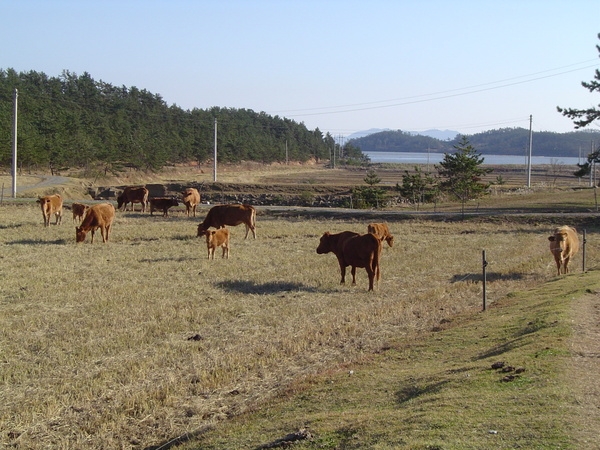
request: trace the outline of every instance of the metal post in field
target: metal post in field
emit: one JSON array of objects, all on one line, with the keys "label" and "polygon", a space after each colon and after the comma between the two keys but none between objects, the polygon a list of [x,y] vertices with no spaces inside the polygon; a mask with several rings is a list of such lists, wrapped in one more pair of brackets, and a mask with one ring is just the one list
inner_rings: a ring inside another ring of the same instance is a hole
[{"label": "metal post in field", "polygon": [[487,264],[488,264],[486,260],[486,252],[484,249],[482,252],[482,265],[483,285],[483,311],[486,311],[486,272]]},{"label": "metal post in field", "polygon": [[586,235],[586,231],[584,228],[583,232],[582,253],[583,264],[582,262],[582,272],[584,272],[585,274],[586,268],[586,242],[587,240]]}]

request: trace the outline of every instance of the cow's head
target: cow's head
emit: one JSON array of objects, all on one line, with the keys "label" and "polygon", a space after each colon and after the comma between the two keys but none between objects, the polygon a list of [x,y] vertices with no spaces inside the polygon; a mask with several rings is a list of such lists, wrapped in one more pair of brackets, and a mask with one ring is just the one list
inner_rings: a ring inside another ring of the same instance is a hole
[{"label": "cow's head", "polygon": [[565,232],[556,232],[555,234],[548,237],[548,239],[550,242],[550,248],[551,252],[555,253],[562,253],[566,249],[567,235]]},{"label": "cow's head", "polygon": [[76,242],[79,243],[84,241],[86,237],[87,233],[88,232],[84,231],[81,227],[76,227]]},{"label": "cow's head", "polygon": [[208,230],[209,229],[205,228],[203,223],[201,223],[198,225],[197,232],[197,237],[205,236],[207,234]]},{"label": "cow's head", "polygon": [[323,254],[328,253],[332,251],[330,239],[330,232],[325,232],[320,239],[320,241],[319,245],[315,251],[319,254]]}]

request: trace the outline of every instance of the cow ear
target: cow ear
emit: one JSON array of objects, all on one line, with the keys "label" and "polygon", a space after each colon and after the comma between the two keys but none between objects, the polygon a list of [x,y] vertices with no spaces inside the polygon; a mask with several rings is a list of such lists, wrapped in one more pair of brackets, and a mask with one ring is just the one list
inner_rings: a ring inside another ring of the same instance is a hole
[{"label": "cow ear", "polygon": [[555,236],[549,236],[548,239],[550,241],[555,241]]}]

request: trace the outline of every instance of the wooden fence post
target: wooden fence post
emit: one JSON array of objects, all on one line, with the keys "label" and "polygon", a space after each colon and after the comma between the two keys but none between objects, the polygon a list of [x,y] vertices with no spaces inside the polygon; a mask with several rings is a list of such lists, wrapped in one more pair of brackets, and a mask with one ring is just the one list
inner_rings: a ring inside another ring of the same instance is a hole
[{"label": "wooden fence post", "polygon": [[483,290],[483,311],[486,311],[486,272],[487,264],[488,264],[486,260],[486,252],[484,249],[482,252],[482,258]]}]

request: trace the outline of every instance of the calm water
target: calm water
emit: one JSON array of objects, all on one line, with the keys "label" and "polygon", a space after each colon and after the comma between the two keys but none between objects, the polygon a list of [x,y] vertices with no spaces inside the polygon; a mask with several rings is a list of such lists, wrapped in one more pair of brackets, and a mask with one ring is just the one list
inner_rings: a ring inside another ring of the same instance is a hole
[{"label": "calm water", "polygon": [[[437,164],[443,160],[445,154],[434,153],[388,152],[363,152],[370,157],[372,163],[400,163],[423,164]],[[527,156],[497,155],[482,155],[484,158],[484,164],[497,165],[527,165]],[[580,159],[576,157],[560,157],[532,156],[532,165],[550,164],[555,163],[565,165],[575,165],[580,162]],[[585,162],[585,158],[582,158],[581,163]]]}]

